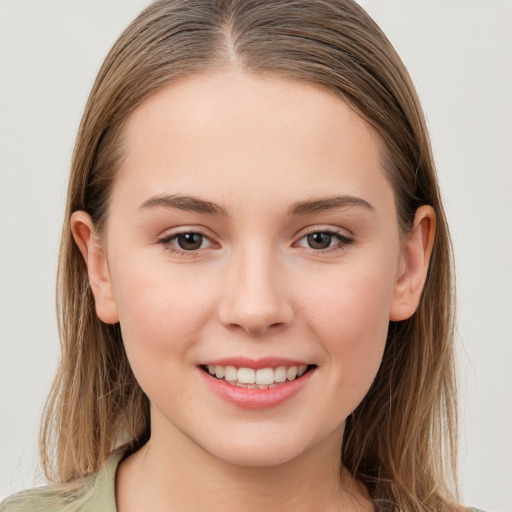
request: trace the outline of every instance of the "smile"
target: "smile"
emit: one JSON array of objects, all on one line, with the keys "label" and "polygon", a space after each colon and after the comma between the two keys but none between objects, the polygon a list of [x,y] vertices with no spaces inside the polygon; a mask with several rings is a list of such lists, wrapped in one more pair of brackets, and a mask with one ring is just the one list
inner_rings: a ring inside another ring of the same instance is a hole
[{"label": "smile", "polygon": [[224,381],[233,386],[254,389],[268,389],[277,387],[289,381],[293,381],[303,376],[310,368],[306,365],[298,365],[260,368],[256,369],[247,367],[238,367],[230,365],[206,365],[201,368],[217,379]]},{"label": "smile", "polygon": [[206,361],[198,366],[199,374],[209,390],[221,399],[239,408],[246,409],[265,409],[275,407],[297,395],[313,381],[318,368],[316,364],[306,364],[302,361],[270,357],[256,360],[242,357],[237,357],[214,361]]}]

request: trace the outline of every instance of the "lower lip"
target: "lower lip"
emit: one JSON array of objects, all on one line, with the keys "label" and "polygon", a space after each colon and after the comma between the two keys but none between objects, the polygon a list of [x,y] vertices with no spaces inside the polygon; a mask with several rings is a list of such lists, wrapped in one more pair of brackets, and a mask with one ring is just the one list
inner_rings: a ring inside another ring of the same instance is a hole
[{"label": "lower lip", "polygon": [[311,369],[299,378],[292,381],[288,381],[273,388],[264,389],[252,388],[246,388],[228,384],[226,381],[218,379],[198,368],[198,370],[209,387],[216,395],[240,408],[251,409],[263,409],[277,406],[298,393],[306,386],[315,370]]}]

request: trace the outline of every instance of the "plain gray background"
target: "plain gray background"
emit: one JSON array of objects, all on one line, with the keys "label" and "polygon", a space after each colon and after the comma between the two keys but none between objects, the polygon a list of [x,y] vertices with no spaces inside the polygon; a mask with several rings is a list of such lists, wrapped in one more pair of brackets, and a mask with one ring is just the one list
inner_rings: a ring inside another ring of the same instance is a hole
[{"label": "plain gray background", "polygon": [[[416,84],[425,109],[456,252],[459,300],[459,355],[461,382],[461,486],[464,503],[490,511],[512,511],[512,182],[512,2],[508,0],[360,0],[399,50]],[[0,461],[0,499],[13,492],[43,482],[37,467],[37,434],[40,415],[58,359],[58,342],[54,309],[54,281],[68,169],[75,135],[87,95],[104,56],[125,25],[149,2],[145,0],[0,0]]]}]

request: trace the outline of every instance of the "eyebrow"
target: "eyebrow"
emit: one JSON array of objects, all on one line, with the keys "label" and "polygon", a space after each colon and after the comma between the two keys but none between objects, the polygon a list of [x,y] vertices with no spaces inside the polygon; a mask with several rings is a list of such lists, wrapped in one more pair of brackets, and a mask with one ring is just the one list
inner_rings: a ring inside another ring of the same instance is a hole
[{"label": "eyebrow", "polygon": [[340,196],[324,198],[308,201],[294,203],[288,210],[288,214],[294,216],[306,215],[314,213],[318,213],[335,209],[357,207],[361,207],[370,211],[374,212],[374,207],[364,199],[354,196],[343,195],[345,196]]},{"label": "eyebrow", "polygon": [[227,213],[225,209],[219,205],[212,202],[203,200],[196,197],[176,195],[166,195],[164,194],[151,197],[143,203],[139,208],[141,210],[149,209],[157,207],[163,207],[171,209],[178,209],[190,212],[195,212],[205,214],[227,216]]},{"label": "eyebrow", "polygon": [[[192,196],[172,195],[163,194],[154,196],[145,201],[138,209],[143,210],[161,207],[205,214],[212,215],[228,216],[227,211],[221,206],[215,203],[197,198]],[[335,209],[357,207],[361,207],[370,211],[374,211],[374,207],[364,199],[354,196],[340,196],[317,199],[313,200],[296,202],[288,209],[288,215],[293,216],[299,216],[323,212]]]}]

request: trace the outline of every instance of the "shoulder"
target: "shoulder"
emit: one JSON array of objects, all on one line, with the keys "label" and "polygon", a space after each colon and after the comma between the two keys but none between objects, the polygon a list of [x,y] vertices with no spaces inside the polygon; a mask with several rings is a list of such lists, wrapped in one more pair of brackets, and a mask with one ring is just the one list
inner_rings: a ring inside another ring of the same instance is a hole
[{"label": "shoulder", "polygon": [[[0,504],[0,512],[61,512],[72,510],[69,507],[78,496],[70,490],[65,491],[66,486],[44,486],[20,492],[13,495]],[[85,486],[80,490],[85,491]]]},{"label": "shoulder", "polygon": [[97,474],[86,478],[78,482],[72,482],[68,484],[52,485],[35,488],[12,495],[0,504],[0,512],[99,512],[117,512],[115,500],[115,473],[122,454],[113,454],[108,459],[103,469]]},{"label": "shoulder", "polygon": [[15,494],[5,500],[0,506],[0,512],[75,512],[92,510],[89,506],[94,499],[97,499],[95,488],[96,477],[94,476],[83,480],[79,483],[75,482],[69,484],[59,485],[51,485],[32,489]]},{"label": "shoulder", "polygon": [[[0,512],[8,512],[20,510],[28,512],[35,511],[36,509],[36,503],[45,500],[44,496],[46,488],[37,488],[26,491],[20,492],[9,497],[0,504]],[[39,509],[43,512],[44,512],[44,509]]]}]

